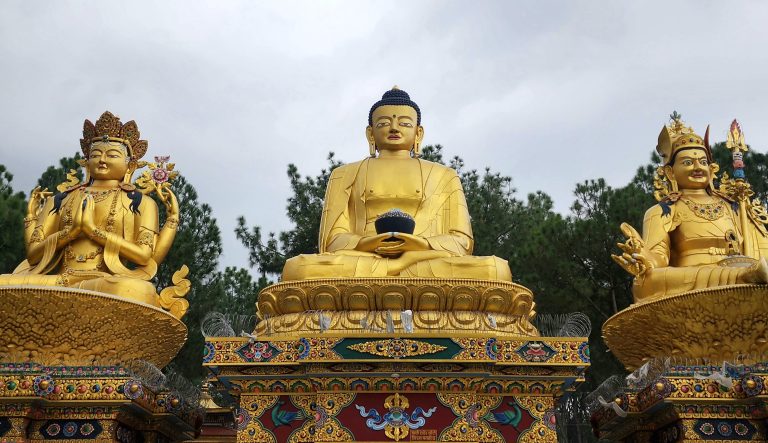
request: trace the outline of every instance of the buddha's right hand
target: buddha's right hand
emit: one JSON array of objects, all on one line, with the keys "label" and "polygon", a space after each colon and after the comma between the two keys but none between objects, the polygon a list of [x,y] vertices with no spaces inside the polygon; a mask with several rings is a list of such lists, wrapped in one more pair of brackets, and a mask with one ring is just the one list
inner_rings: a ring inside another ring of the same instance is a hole
[{"label": "buddha's right hand", "polygon": [[46,199],[54,193],[49,192],[47,188],[40,189],[42,188],[38,186],[32,190],[28,204],[27,211],[27,217],[37,217],[40,210]]},{"label": "buddha's right hand", "polygon": [[638,232],[630,225],[626,223],[622,223],[620,229],[627,239],[624,243],[617,243],[617,246],[624,252],[620,255],[611,255],[612,259],[629,273],[635,276],[641,276],[654,267],[653,263],[648,258],[648,252],[645,248],[645,243]]},{"label": "buddha's right hand", "polygon": [[397,244],[403,242],[396,242],[386,241],[394,235],[391,233],[386,233],[382,234],[378,234],[373,236],[365,236],[360,239],[355,247],[355,250],[366,252],[374,252],[382,246],[386,245],[390,245]]}]

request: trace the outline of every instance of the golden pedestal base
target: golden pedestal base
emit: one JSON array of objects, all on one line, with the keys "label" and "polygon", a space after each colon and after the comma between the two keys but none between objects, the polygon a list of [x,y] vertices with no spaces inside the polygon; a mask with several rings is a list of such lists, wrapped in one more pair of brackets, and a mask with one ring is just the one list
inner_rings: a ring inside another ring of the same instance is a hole
[{"label": "golden pedestal base", "polygon": [[0,289],[0,354],[4,354],[3,360],[18,362],[35,362],[46,365],[110,365],[137,359],[147,361],[159,367],[167,365],[186,341],[187,329],[183,322],[159,308],[110,295],[91,291],[59,287],[5,286]]},{"label": "golden pedestal base", "polygon": [[[492,334],[500,336],[535,336],[539,333],[530,321],[535,316],[533,295],[527,288],[510,282],[482,280],[390,277],[386,278],[345,278],[282,282],[268,287],[261,291],[258,304],[258,314],[263,320],[257,328],[257,335],[280,335],[324,333],[328,335],[343,336],[370,333],[380,333],[459,334]],[[412,325],[406,327],[402,313],[409,310],[413,313]]]},{"label": "golden pedestal base", "polygon": [[768,322],[768,285],[736,285],[692,291],[631,306],[607,320],[602,328],[606,343],[613,353],[628,369],[633,370],[642,365],[647,360],[658,357],[678,356],[693,359],[708,359],[713,362],[733,360],[739,356],[762,355],[768,352],[767,328]]},{"label": "golden pedestal base", "polygon": [[197,407],[166,388],[150,385],[119,365],[132,360],[142,360],[163,368],[185,343],[187,328],[180,320],[160,308],[93,291],[58,287],[2,286],[0,292],[0,442],[51,441],[175,441],[193,438],[203,419]]}]

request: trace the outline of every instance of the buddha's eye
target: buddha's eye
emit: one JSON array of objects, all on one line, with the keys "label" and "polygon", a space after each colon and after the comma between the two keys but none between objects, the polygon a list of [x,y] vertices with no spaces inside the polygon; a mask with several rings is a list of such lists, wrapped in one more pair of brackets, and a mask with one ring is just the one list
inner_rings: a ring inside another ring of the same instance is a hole
[{"label": "buddha's eye", "polygon": [[407,127],[413,127],[413,125],[409,122],[402,122],[401,121],[400,126]]},{"label": "buddha's eye", "polygon": [[379,128],[388,126],[391,124],[387,121],[380,121],[382,122],[377,123],[376,127]]},{"label": "buddha's eye", "polygon": [[693,164],[693,162],[691,160],[687,159],[683,161],[683,165],[688,166],[694,165]]},{"label": "buddha's eye", "polygon": [[702,159],[698,162],[703,166],[709,165],[708,164],[708,160],[706,159]]}]

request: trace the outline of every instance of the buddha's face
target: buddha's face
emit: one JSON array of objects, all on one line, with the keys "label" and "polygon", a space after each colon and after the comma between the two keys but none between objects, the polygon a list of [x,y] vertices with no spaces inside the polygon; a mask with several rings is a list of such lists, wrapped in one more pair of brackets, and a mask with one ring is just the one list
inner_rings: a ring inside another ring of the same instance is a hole
[{"label": "buddha's face", "polygon": [[114,142],[96,142],[91,147],[87,164],[90,177],[99,180],[119,180],[123,179],[128,169],[128,160],[125,146],[120,143]]},{"label": "buddha's face", "polygon": [[420,143],[423,136],[423,127],[417,125],[417,115],[416,110],[409,106],[401,105],[384,105],[375,109],[372,115],[372,126],[367,126],[366,133],[369,142],[373,142],[379,150],[409,150],[413,149],[416,142]]},{"label": "buddha's face", "polygon": [[709,186],[712,174],[711,165],[704,150],[695,148],[693,149],[688,149],[678,152],[671,167],[673,175],[678,185],[679,189],[705,189]]}]

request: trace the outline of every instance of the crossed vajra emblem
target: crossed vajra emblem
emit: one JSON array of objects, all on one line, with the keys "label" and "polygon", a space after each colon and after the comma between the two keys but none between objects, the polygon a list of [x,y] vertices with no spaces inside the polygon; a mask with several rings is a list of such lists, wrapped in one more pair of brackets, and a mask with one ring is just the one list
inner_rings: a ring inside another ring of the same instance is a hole
[{"label": "crossed vajra emblem", "polygon": [[358,405],[354,405],[360,412],[361,416],[367,418],[366,423],[367,427],[374,430],[380,430],[384,429],[386,436],[396,441],[400,441],[408,436],[410,430],[417,429],[423,426],[426,422],[425,417],[430,417],[436,410],[436,406],[424,411],[422,407],[418,407],[410,414],[405,410],[409,408],[409,403],[407,398],[396,393],[385,398],[384,406],[388,411],[382,417],[375,408],[366,411],[365,407]]}]

